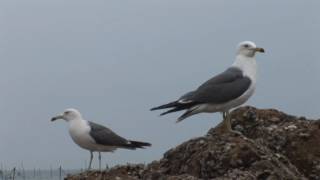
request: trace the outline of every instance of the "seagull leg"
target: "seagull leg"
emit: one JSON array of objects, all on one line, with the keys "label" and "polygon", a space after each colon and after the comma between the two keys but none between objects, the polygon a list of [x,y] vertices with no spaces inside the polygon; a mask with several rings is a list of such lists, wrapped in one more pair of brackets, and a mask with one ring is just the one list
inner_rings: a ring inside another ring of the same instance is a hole
[{"label": "seagull leg", "polygon": [[231,116],[229,112],[230,111],[225,112],[227,113],[227,130],[230,132],[235,134],[239,136],[243,136],[244,135],[240,132],[235,130],[232,130],[231,121]]},{"label": "seagull leg", "polygon": [[226,113],[225,117],[226,115],[226,127],[229,132],[233,131],[232,130],[231,121],[231,119],[229,111],[224,112]]},{"label": "seagull leg", "polygon": [[99,152],[99,171],[101,171],[101,152]]},{"label": "seagull leg", "polygon": [[226,117],[226,112],[222,112],[223,117],[223,121],[225,121]]},{"label": "seagull leg", "polygon": [[90,160],[88,170],[92,169],[91,168],[91,166],[93,158],[93,153],[94,152],[90,151]]},{"label": "seagull leg", "polygon": [[231,120],[230,116],[229,111],[224,111],[226,112],[222,112],[223,120],[219,125],[218,131],[221,133],[225,133],[232,132],[231,124]]},{"label": "seagull leg", "polygon": [[231,116],[229,112],[230,111],[224,111],[226,112],[222,112],[223,117],[223,121],[218,125],[217,130],[218,133],[223,133],[221,134],[228,133],[232,133],[236,135],[236,136],[240,136],[247,140],[249,140],[251,142],[253,141],[251,140],[250,140],[244,136],[242,133],[235,130],[232,130],[231,121]]}]

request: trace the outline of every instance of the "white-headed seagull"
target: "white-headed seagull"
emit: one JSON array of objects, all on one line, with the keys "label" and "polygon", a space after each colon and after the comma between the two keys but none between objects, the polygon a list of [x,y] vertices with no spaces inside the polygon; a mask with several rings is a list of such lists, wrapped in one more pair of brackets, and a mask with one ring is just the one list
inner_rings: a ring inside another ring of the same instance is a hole
[{"label": "white-headed seagull", "polygon": [[256,46],[256,44],[250,41],[244,41],[239,44],[237,49],[235,62],[228,69],[207,81],[195,90],[187,93],[177,100],[151,109],[154,110],[172,108],[160,115],[162,115],[183,110],[187,111],[178,118],[177,123],[192,115],[205,112],[206,113],[222,112],[224,121],[222,125],[228,131],[232,131],[230,119],[229,110],[238,106],[244,103],[253,95],[256,86],[257,66],[255,56],[257,52],[264,53],[264,49]]},{"label": "white-headed seagull", "polygon": [[112,152],[119,148],[134,150],[138,148],[144,148],[151,145],[150,143],[137,141],[128,140],[120,136],[115,133],[110,129],[102,125],[83,119],[81,114],[78,110],[74,109],[66,109],[63,113],[56,116],[51,119],[52,122],[59,119],[63,119],[69,123],[69,132],[72,139],[77,144],[82,148],[86,149],[90,151],[90,160],[88,169],[91,169],[91,167],[93,156],[93,152],[99,152],[99,167],[101,170],[101,152]]}]

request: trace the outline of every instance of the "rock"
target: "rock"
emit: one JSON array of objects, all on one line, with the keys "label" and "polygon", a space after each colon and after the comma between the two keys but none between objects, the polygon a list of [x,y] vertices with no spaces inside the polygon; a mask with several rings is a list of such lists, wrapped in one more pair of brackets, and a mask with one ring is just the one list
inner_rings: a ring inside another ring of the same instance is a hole
[{"label": "rock", "polygon": [[[236,126],[239,124],[245,128],[241,132],[245,136],[257,142],[261,143],[261,145],[269,149],[274,153],[280,154],[291,162],[296,167],[299,172],[309,179],[320,179],[320,170],[316,168],[320,162],[320,128],[318,122],[313,120],[309,120],[305,118],[291,116],[277,110],[261,110],[251,107],[245,107],[235,110],[231,115],[238,120],[232,126]],[[251,112],[251,111],[255,112],[257,119],[264,119],[264,121],[257,121],[256,128],[252,128],[252,123],[246,120],[242,115],[247,113],[247,111]],[[282,121],[271,122],[267,120],[275,117],[278,117]],[[277,125],[277,128],[272,131],[267,128],[273,125]]]},{"label": "rock", "polygon": [[265,180],[284,179],[301,180],[305,179],[320,180],[320,120],[316,121],[312,121],[305,118],[291,116],[274,109],[261,110],[251,107],[242,107],[232,112],[232,124],[233,128],[242,133],[227,133],[221,134],[218,126],[209,130],[205,136],[192,139],[166,152],[161,160],[153,162],[147,165],[140,164],[136,165],[132,165],[118,166],[102,172],[95,171],[91,171],[69,176],[65,178],[69,180],[78,179],[117,179],[134,180],[138,179],[151,180],[196,180],[205,179],[223,180],[227,179],[254,180]]},{"label": "rock", "polygon": [[286,127],[283,128],[286,130],[292,131],[298,128],[294,125],[290,125]]}]

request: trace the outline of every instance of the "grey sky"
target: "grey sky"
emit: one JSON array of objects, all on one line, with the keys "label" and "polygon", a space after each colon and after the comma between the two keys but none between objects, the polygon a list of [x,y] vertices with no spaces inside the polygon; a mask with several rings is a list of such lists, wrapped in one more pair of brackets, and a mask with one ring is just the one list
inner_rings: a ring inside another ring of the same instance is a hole
[{"label": "grey sky", "polygon": [[84,162],[88,161],[89,153],[76,146],[69,136],[66,123],[62,121],[54,123],[49,122],[50,118],[66,108],[73,107],[79,109],[86,119],[106,125],[122,136],[137,140],[150,141],[154,146],[148,149],[135,151],[121,150],[113,154],[104,153],[104,160],[111,165],[129,162],[149,162],[155,159],[159,159],[166,150],[188,139],[205,134],[209,128],[220,122],[222,116],[205,114],[192,117],[179,124],[174,123],[179,114],[158,117],[159,112],[149,112],[149,108],[173,100],[226,68],[233,62],[236,44],[244,40],[252,40],[265,49],[267,53],[258,55],[259,75],[256,95],[247,103],[260,108],[276,108],[292,114],[316,118],[320,117],[319,105],[320,79],[319,43],[320,21],[318,9],[320,2],[315,0],[306,1],[294,0],[281,1],[275,0],[260,2],[255,1],[195,0],[122,1],[46,0],[5,0],[0,2],[0,112],[1,116],[0,137],[0,160],[8,167],[19,166],[22,160],[27,168],[39,167],[43,168],[56,167],[61,164],[67,168],[77,168],[84,167]]}]

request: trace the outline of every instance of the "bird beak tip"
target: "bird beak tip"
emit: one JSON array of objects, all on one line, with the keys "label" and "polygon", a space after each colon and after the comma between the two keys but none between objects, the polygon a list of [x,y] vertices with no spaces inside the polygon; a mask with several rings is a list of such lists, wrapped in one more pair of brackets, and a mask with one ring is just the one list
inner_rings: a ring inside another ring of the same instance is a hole
[{"label": "bird beak tip", "polygon": [[265,52],[264,48],[256,48],[257,53],[258,52],[265,53]]},{"label": "bird beak tip", "polygon": [[58,120],[58,119],[62,119],[64,117],[61,115],[57,115],[59,116],[52,117],[50,121],[52,122]]}]

